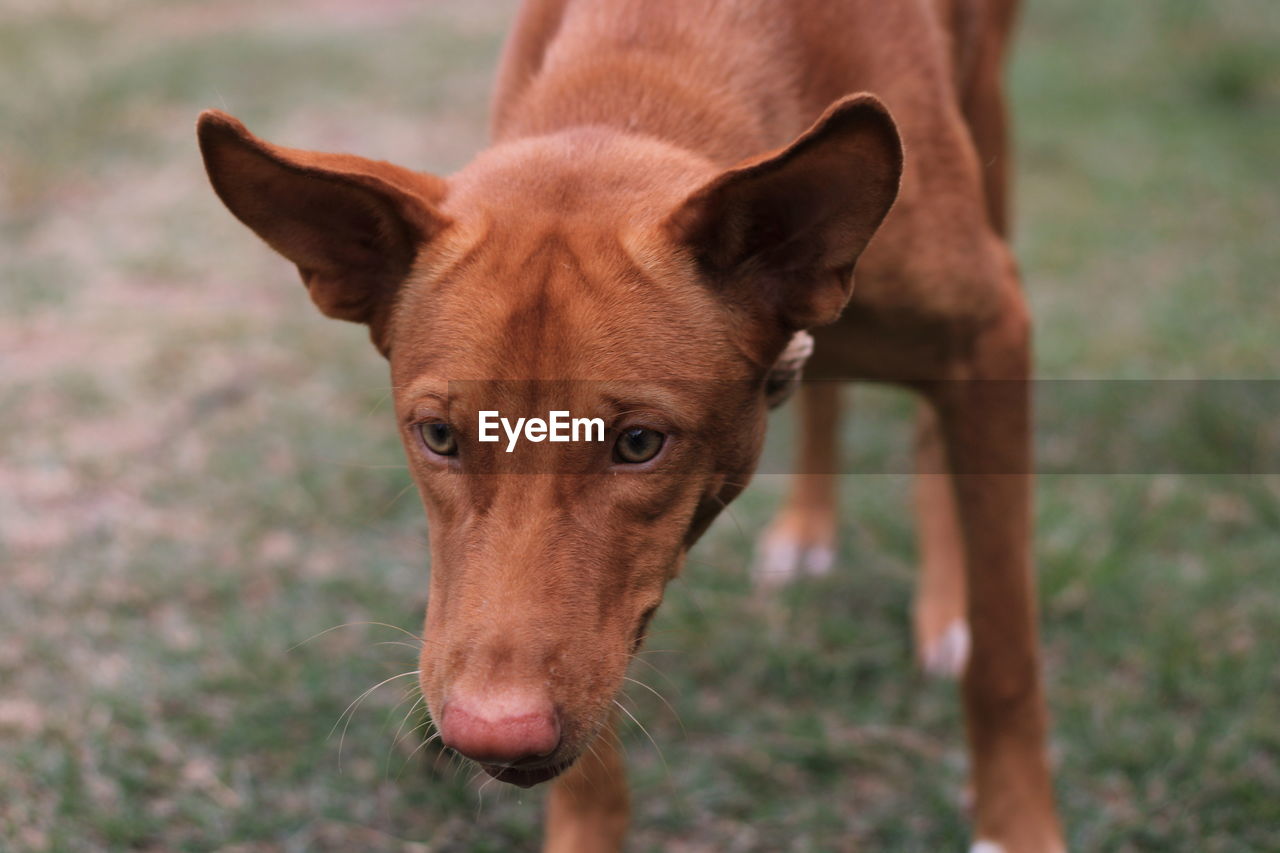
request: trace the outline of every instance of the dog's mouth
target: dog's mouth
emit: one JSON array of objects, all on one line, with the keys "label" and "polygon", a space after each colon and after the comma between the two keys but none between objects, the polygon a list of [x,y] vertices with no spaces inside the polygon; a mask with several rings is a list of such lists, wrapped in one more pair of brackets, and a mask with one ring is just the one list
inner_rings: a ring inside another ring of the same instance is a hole
[{"label": "dog's mouth", "polygon": [[499,781],[526,788],[548,781],[558,776],[572,764],[571,760],[545,766],[529,767],[486,764],[482,763],[481,768],[492,777]]}]

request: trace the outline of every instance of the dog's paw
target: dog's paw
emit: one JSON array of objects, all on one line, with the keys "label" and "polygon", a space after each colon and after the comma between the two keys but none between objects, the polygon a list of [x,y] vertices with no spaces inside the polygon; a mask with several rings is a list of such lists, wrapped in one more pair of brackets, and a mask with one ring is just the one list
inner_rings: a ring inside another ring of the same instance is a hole
[{"label": "dog's paw", "polygon": [[1006,853],[1004,846],[996,842],[981,840],[974,842],[970,849],[970,853]]},{"label": "dog's paw", "polygon": [[803,575],[822,576],[830,572],[835,562],[835,551],[833,545],[825,541],[808,541],[784,527],[772,527],[762,536],[757,546],[752,575],[758,588],[774,588],[782,586]]},{"label": "dog's paw", "polygon": [[[920,655],[925,672],[940,677],[958,679],[963,675],[969,659],[971,644],[971,634],[966,620],[956,618],[941,633],[925,644]],[[977,845],[992,843],[979,841],[970,853],[995,853],[995,851],[985,851]]]},{"label": "dog's paw", "polygon": [[[998,842],[980,839],[974,842],[970,849],[969,853],[1010,853],[1009,848]],[[1046,850],[1046,853],[1065,853],[1065,847],[1055,842],[1047,848],[1041,848]]]}]

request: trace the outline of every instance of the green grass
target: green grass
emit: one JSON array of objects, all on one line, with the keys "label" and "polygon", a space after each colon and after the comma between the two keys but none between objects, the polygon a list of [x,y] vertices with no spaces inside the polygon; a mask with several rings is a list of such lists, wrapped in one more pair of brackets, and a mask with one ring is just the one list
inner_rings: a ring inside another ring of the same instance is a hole
[{"label": "green grass", "polygon": [[[513,4],[342,5],[198,3],[45,4],[3,0],[0,38],[0,850],[535,850],[544,792],[476,787],[470,770],[420,744],[403,678],[370,694],[343,732],[329,732],[363,689],[414,666],[411,648],[380,644],[419,629],[426,588],[425,527],[392,430],[385,371],[361,329],[320,319],[289,270],[228,216],[204,184],[191,131],[199,108],[222,106],[282,143],[349,150],[445,172],[483,144],[489,75]],[[1037,319],[1039,374],[1076,379],[1275,378],[1280,320],[1280,172],[1280,19],[1266,0],[1040,1],[1028,5],[1010,75],[1019,151],[1017,245]],[[1142,440],[1107,448],[1121,475],[1050,474],[1039,481],[1037,548],[1056,779],[1072,850],[1280,851],[1280,476],[1180,476],[1206,448],[1275,434],[1275,413],[1223,397],[1218,407],[1194,402],[1135,422],[1166,441],[1164,473],[1143,473]],[[839,571],[760,601],[745,577],[752,536],[778,504],[786,478],[765,474],[696,549],[655,623],[651,651],[635,672],[672,704],[636,689],[628,702],[662,751],[636,730],[627,732],[635,810],[633,850],[964,850],[962,725],[953,686],[924,679],[912,668],[908,617],[915,558],[905,475],[847,476]],[[844,441],[858,470],[893,470],[907,447],[909,402],[897,391],[861,389]],[[1125,428],[1117,392],[1100,383],[1055,409],[1055,433],[1070,436],[1073,412],[1106,437]],[[768,459],[785,457],[791,414],[776,418]]]}]

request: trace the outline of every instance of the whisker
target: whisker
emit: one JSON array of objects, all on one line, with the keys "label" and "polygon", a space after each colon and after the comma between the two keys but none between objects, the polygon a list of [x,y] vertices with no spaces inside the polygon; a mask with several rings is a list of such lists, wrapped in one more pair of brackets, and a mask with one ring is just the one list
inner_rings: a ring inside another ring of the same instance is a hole
[{"label": "whisker", "polygon": [[[605,762],[596,749],[595,744],[599,737],[604,734],[603,730],[590,740],[587,745],[587,750],[596,761],[599,766],[605,766]],[[569,790],[576,801],[579,795],[577,791],[570,788],[566,790]],[[614,770],[610,768],[610,778],[611,782],[615,776]]]},{"label": "whisker", "polygon": [[405,760],[397,774],[396,781],[398,781],[409,763],[417,753],[441,736],[439,731],[426,738],[415,748]]},{"label": "whisker", "polygon": [[648,667],[661,678],[673,689],[679,694],[680,690],[679,686],[674,682],[668,674],[651,662],[639,657],[635,654],[631,654],[628,660],[643,664]]},{"label": "whisker", "polygon": [[622,711],[642,732],[654,747],[657,752],[664,767],[664,771],[670,780],[670,770],[663,753],[656,741],[648,731],[632,713],[620,702],[616,698],[612,700],[614,705]]},{"label": "whisker", "polygon": [[374,644],[375,646],[388,645],[397,645],[412,649],[416,652],[420,652],[422,648],[421,644],[412,644],[404,641],[400,641],[380,641]]},{"label": "whisker", "polygon": [[468,760],[459,753],[455,752],[451,762],[453,766],[452,772],[455,783],[467,770],[468,766]]},{"label": "whisker", "polygon": [[592,741],[588,742],[587,749],[590,754],[600,763],[603,764],[603,760],[595,748],[595,738]]},{"label": "whisker", "polygon": [[404,733],[406,737],[414,733],[434,726],[434,721],[428,716],[423,721]]},{"label": "whisker", "polygon": [[416,684],[404,690],[394,706],[390,710],[387,715],[387,726],[394,715],[402,706],[416,691]]},{"label": "whisker", "polygon": [[393,393],[393,387],[387,387],[383,395],[379,398],[365,415],[366,419],[372,416],[387,400]]},{"label": "whisker", "polygon": [[[483,795],[486,787],[496,780],[491,776],[480,785],[476,792],[477,798],[477,806],[475,818],[478,822],[481,816],[483,807]],[[480,775],[484,774],[484,770],[480,770],[468,780],[468,784],[474,784],[476,778]]]},{"label": "whisker", "polygon": [[417,669],[392,676],[367,689],[342,712],[327,737],[331,737],[333,732],[342,721],[343,717],[347,717],[340,739],[338,754],[338,768],[341,773],[343,747],[347,730],[355,712],[361,702],[376,689],[399,678],[418,675],[419,671]]},{"label": "whisker", "polygon": [[[706,616],[706,610],[699,597],[698,591],[692,584],[685,582],[673,582],[667,586],[669,590],[678,590],[678,594],[683,596],[684,600],[692,604],[701,616]],[[668,631],[675,630],[674,627],[667,629]],[[717,593],[711,593],[713,596]]]},{"label": "whisker", "polygon": [[655,638],[677,636],[683,636],[687,634],[687,629],[679,626],[669,626],[664,628],[650,629],[646,630],[644,637],[645,641]]},{"label": "whisker", "polygon": [[399,626],[377,621],[355,621],[336,625],[318,632],[288,648],[286,654],[328,633],[342,628],[358,626],[376,626],[385,627],[400,631],[421,643],[426,642],[423,638]]},{"label": "whisker", "polygon": [[392,507],[406,494],[412,489],[415,484],[412,479],[379,511],[378,515],[381,516],[389,512]]},{"label": "whisker", "polygon": [[[384,778],[389,778],[389,771],[392,753],[400,740],[405,726],[419,706],[425,704],[425,697],[419,694],[419,697],[404,716],[398,729],[388,748],[386,758],[384,764]],[[417,726],[409,732],[415,731],[422,726]]]},{"label": "whisker", "polygon": [[392,470],[407,471],[411,469],[406,465],[386,464],[378,464],[360,463],[337,460],[331,460],[347,467],[358,468],[365,470]]},{"label": "whisker", "polygon": [[746,565],[741,562],[732,565],[720,562],[712,562],[707,560],[694,558],[685,558],[688,565],[713,571],[719,574],[730,575],[736,575],[741,573]]},{"label": "whisker", "polygon": [[741,544],[749,549],[753,547],[753,542],[746,532],[730,505],[718,496],[714,498],[721,503],[724,514],[729,517],[735,526],[738,532]]},{"label": "whisker", "polygon": [[681,718],[679,714],[669,701],[660,693],[655,689],[642,681],[623,675],[625,681],[635,684],[647,690],[658,698],[674,716],[681,729],[682,733],[687,736],[687,731],[684,726]]}]

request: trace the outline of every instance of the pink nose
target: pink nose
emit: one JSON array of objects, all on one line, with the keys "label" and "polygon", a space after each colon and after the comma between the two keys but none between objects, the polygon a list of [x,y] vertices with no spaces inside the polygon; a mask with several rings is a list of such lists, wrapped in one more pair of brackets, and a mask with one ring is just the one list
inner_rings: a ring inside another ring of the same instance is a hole
[{"label": "pink nose", "polygon": [[486,697],[482,702],[473,697],[455,696],[449,699],[442,710],[438,723],[443,744],[471,759],[484,764],[516,765],[536,760],[554,752],[560,741],[560,725],[554,708],[546,697],[521,692],[508,692]]}]

